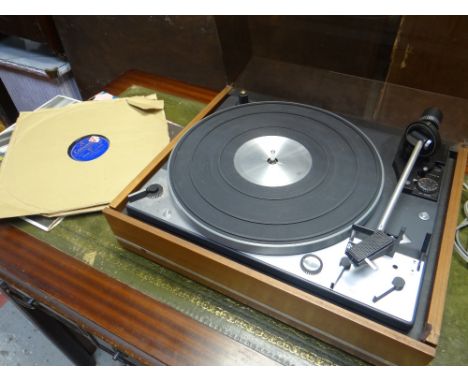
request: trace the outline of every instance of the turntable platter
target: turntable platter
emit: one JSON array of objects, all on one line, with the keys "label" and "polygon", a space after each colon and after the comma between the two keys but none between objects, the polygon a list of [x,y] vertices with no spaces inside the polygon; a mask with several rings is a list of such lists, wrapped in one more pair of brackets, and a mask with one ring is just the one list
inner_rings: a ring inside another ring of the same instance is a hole
[{"label": "turntable platter", "polygon": [[304,105],[284,102],[257,102],[222,110],[207,117],[186,133],[173,150],[169,162],[169,174],[171,193],[184,215],[206,235],[216,241],[243,251],[261,254],[298,254],[323,248],[345,238],[354,223],[363,223],[373,211],[382,193],[384,176],[382,161],[374,145],[360,129],[340,116],[324,110]]}]

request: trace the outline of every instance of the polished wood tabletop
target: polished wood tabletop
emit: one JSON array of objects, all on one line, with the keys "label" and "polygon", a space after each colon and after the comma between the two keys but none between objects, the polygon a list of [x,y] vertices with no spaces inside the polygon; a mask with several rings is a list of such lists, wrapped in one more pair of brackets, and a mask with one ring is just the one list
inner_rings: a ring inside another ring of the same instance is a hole
[{"label": "polished wood tabletop", "polygon": [[99,337],[144,364],[195,365],[275,364],[271,360],[225,336],[117,281],[6,224],[1,224],[0,229],[0,262],[1,276],[8,284],[17,288],[87,331]]}]

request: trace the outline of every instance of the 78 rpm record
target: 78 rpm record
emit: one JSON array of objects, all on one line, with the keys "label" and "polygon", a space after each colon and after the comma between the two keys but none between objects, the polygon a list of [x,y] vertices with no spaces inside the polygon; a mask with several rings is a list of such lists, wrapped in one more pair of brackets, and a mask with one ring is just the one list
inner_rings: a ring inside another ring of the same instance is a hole
[{"label": "78 rpm record", "polygon": [[283,102],[258,102],[222,110],[206,118],[186,133],[173,150],[169,162],[169,172],[171,192],[180,210],[209,238],[241,251],[270,255],[296,254],[320,249],[338,242],[347,236],[353,224],[363,223],[372,213],[382,193],[384,177],[382,161],[374,145],[360,129],[345,119],[325,110],[305,105]]},{"label": "78 rpm record", "polygon": [[100,101],[93,101],[78,103],[61,108],[51,109],[42,109],[34,112],[22,114],[18,120],[5,158],[0,169],[0,218],[41,214],[55,215],[78,211],[85,212],[96,207],[101,209],[115,197],[151,160],[169,141],[163,103],[152,96]]}]

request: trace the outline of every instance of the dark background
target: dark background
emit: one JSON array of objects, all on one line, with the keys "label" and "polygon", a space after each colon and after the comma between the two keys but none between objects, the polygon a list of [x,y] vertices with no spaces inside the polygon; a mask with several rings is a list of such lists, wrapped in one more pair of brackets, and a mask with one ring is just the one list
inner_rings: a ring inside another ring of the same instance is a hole
[{"label": "dark background", "polygon": [[[20,36],[47,44],[51,51],[68,59],[83,98],[88,98],[117,76],[130,69],[135,69],[180,80],[213,89],[220,89],[228,83],[329,108],[335,111],[373,119],[396,125],[405,124],[412,119],[429,103],[437,102],[447,115],[449,138],[459,140],[467,137],[468,127],[461,110],[468,95],[468,16],[53,16],[1,16],[0,21],[0,34]],[[452,97],[463,98],[454,101]]]}]

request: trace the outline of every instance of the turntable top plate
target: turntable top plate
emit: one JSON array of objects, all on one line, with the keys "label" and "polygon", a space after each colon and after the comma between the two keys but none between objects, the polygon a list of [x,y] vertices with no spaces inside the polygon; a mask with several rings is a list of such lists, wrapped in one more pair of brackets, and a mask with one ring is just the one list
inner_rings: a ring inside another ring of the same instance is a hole
[{"label": "turntable top plate", "polygon": [[372,142],[360,129],[340,116],[324,110],[305,105],[283,102],[257,102],[225,109],[207,117],[186,133],[173,150],[169,162],[170,191],[182,212],[208,237],[238,250],[263,254],[293,254],[316,250],[335,243],[347,236],[353,224],[364,222],[373,211],[382,193],[384,178],[382,161]]}]

